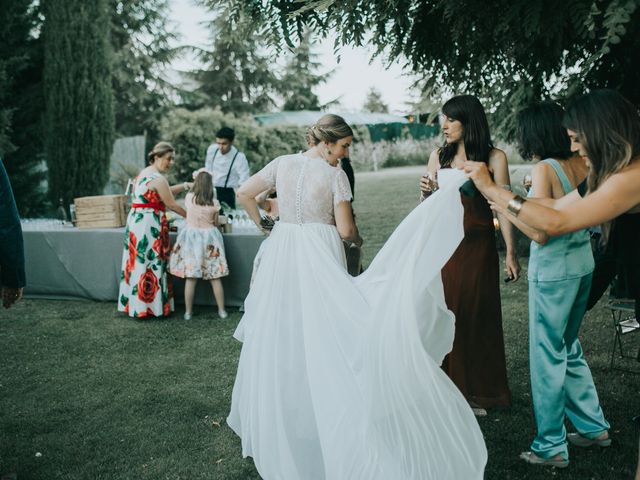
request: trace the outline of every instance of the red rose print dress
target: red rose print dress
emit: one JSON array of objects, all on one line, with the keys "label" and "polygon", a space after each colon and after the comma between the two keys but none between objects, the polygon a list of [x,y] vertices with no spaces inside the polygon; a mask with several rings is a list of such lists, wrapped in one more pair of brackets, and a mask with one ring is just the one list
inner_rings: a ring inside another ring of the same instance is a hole
[{"label": "red rose print dress", "polygon": [[125,236],[121,278],[118,299],[118,310],[126,313],[135,318],[159,317],[168,315],[174,310],[172,290],[167,265],[169,254],[169,227],[165,212],[165,207],[156,191],[149,188],[149,183],[160,175],[159,172],[136,179],[133,195],[132,208],[128,216]]}]

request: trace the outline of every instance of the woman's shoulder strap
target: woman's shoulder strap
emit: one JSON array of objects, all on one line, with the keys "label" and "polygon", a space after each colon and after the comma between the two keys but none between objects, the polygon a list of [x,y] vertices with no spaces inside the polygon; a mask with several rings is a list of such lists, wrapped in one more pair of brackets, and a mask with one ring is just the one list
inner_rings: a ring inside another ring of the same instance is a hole
[{"label": "woman's shoulder strap", "polygon": [[542,160],[542,162],[551,166],[554,170],[557,176],[560,181],[564,191],[568,193],[575,189],[574,188],[560,164],[557,160],[552,158],[547,158],[549,159]]}]

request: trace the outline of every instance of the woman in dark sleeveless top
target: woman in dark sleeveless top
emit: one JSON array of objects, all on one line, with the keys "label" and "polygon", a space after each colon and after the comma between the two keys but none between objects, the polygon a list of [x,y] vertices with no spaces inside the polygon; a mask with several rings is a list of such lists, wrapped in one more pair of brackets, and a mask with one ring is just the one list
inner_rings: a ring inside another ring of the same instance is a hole
[{"label": "woman in dark sleeveless top", "polygon": [[[442,278],[447,306],[456,315],[456,330],[453,349],[443,362],[443,369],[465,396],[477,415],[486,415],[486,408],[510,405],[511,397],[507,379],[499,286],[499,260],[497,252],[493,215],[486,199],[469,184],[460,189],[464,208],[464,239],[442,271]],[[432,179],[440,168],[461,168],[467,158],[482,161],[491,166],[498,182],[509,186],[508,166],[505,153],[493,147],[484,109],[476,97],[464,95],[451,98],[443,107],[442,127],[445,140],[444,146],[431,154],[428,167]],[[512,280],[517,280],[520,268],[516,257],[511,225],[507,220],[500,221],[507,248],[506,275]],[[431,190],[430,179],[423,178],[421,185],[422,197],[426,198]]]}]

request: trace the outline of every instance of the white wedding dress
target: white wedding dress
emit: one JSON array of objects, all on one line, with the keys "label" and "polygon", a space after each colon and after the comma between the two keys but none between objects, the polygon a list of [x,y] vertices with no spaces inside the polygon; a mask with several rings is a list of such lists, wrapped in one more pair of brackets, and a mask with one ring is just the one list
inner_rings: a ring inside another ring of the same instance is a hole
[{"label": "white wedding dress", "polygon": [[243,343],[227,424],[242,438],[243,456],[252,456],[258,471],[265,480],[482,480],[487,454],[482,434],[467,401],[438,366],[453,344],[455,318],[445,305],[440,271],[463,237],[463,212],[458,189],[465,180],[463,173],[456,170],[441,171],[439,191],[417,207],[398,227],[364,273],[355,279],[346,272],[343,244],[334,225],[333,206],[352,197],[345,173],[322,161],[299,154],[278,157],[257,174],[264,182],[264,189],[276,186],[281,218],[273,230],[245,306],[245,313],[234,336]]}]

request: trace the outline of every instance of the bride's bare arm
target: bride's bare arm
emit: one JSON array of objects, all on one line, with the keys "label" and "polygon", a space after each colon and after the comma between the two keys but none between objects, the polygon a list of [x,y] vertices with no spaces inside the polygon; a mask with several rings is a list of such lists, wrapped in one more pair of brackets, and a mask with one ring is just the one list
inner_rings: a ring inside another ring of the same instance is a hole
[{"label": "bride's bare arm", "polygon": [[355,223],[351,203],[348,201],[343,201],[338,203],[334,210],[336,225],[339,235],[343,240],[352,242],[360,246],[362,241]]},{"label": "bride's bare arm", "polygon": [[261,219],[256,198],[261,193],[271,187],[261,177],[254,175],[239,188],[237,192],[237,197],[247,213],[258,227],[258,228],[263,229],[260,223]]}]

